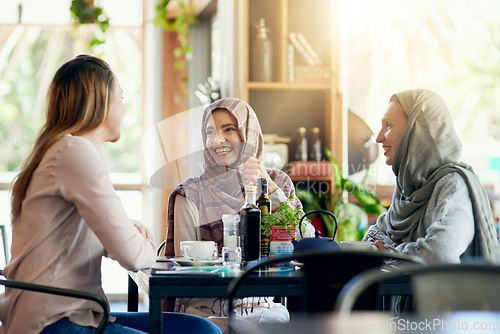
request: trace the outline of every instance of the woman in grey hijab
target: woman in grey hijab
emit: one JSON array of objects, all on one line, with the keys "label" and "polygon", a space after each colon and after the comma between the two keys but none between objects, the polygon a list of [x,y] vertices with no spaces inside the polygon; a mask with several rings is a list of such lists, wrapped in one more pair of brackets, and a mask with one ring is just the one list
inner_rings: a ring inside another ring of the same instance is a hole
[{"label": "woman in grey hijab", "polygon": [[402,91],[392,96],[382,120],[382,127],[377,137],[377,142],[382,144],[387,165],[391,165],[396,178],[396,186],[391,205],[387,213],[378,217],[377,223],[369,228],[363,240],[372,242],[380,249],[390,248],[394,251],[424,257],[428,262],[441,263],[459,263],[468,257],[480,258],[488,262],[499,262],[499,241],[495,230],[491,206],[485,190],[471,167],[459,161],[461,153],[461,144],[455,132],[449,110],[441,97],[432,91],[420,89]]}]

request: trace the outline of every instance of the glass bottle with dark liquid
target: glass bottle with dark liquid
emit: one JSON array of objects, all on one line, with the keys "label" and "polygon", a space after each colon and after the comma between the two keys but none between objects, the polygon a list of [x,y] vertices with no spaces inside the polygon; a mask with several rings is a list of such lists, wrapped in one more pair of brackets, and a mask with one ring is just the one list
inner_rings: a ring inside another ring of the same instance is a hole
[{"label": "glass bottle with dark liquid", "polygon": [[[256,201],[257,206],[261,209],[261,217],[271,213],[271,202],[268,196],[268,182],[267,178],[258,178],[258,191],[260,192],[259,196]],[[261,257],[265,257],[269,256],[269,248],[270,236],[266,235],[264,229],[261,229]]]},{"label": "glass bottle with dark liquid", "polygon": [[260,258],[261,232],[260,221],[261,215],[261,211],[256,204],[256,186],[245,186],[245,203],[240,210],[240,227],[243,265],[245,265],[250,262]]}]

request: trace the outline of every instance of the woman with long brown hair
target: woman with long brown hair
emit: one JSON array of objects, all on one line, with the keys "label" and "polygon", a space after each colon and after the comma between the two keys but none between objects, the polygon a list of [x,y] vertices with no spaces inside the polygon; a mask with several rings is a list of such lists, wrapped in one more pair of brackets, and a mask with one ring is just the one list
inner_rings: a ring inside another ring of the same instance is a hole
[{"label": "woman with long brown hair", "polygon": [[[152,235],[144,225],[128,218],[109,178],[108,172],[98,150],[103,142],[116,142],[120,137],[120,127],[124,111],[121,86],[107,63],[98,58],[90,56],[79,56],[62,65],[55,74],[48,92],[46,122],[36,140],[32,151],[24,163],[12,186],[12,259],[3,271],[5,277],[16,280],[84,291],[105,297],[101,284],[101,261],[103,256],[111,257],[127,270],[136,270],[149,266],[155,262],[155,245]],[[92,302],[13,289],[7,289],[0,299],[1,331],[8,333],[93,333],[102,317],[101,310]],[[217,327],[204,319],[186,315],[166,314],[164,333],[220,333]],[[106,327],[105,333],[144,333],[147,329],[147,313],[134,314],[117,314]]]}]

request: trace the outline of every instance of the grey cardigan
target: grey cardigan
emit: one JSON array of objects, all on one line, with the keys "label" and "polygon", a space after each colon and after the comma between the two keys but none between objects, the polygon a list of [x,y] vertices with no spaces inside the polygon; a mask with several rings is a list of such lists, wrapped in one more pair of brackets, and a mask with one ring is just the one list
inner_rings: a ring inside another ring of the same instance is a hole
[{"label": "grey cardigan", "polygon": [[[396,247],[397,252],[411,255],[420,256],[432,263],[460,263],[465,256],[474,256],[471,244],[474,238],[475,230],[472,206],[467,186],[462,176],[458,173],[448,173],[436,183],[425,212],[423,223],[427,232],[425,236],[403,243]],[[387,234],[387,227],[384,213],[377,219],[377,223],[369,228],[362,240],[371,241],[381,240],[390,246],[393,242]]]}]

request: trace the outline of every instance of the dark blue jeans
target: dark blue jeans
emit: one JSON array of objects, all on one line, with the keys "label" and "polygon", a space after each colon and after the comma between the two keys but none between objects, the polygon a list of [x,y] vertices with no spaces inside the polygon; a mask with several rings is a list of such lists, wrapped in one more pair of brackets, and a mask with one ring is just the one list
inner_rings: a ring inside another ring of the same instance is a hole
[{"label": "dark blue jeans", "polygon": [[[186,314],[172,313],[163,313],[163,334],[221,334],[220,329],[215,325],[209,321],[200,317]],[[116,321],[112,323],[108,323],[104,332],[106,334],[141,334],[148,333],[148,318],[149,314],[144,312],[114,312],[110,314],[116,317]],[[69,321],[69,318],[64,318],[44,328],[41,334],[93,334],[96,328],[81,326]]]}]

